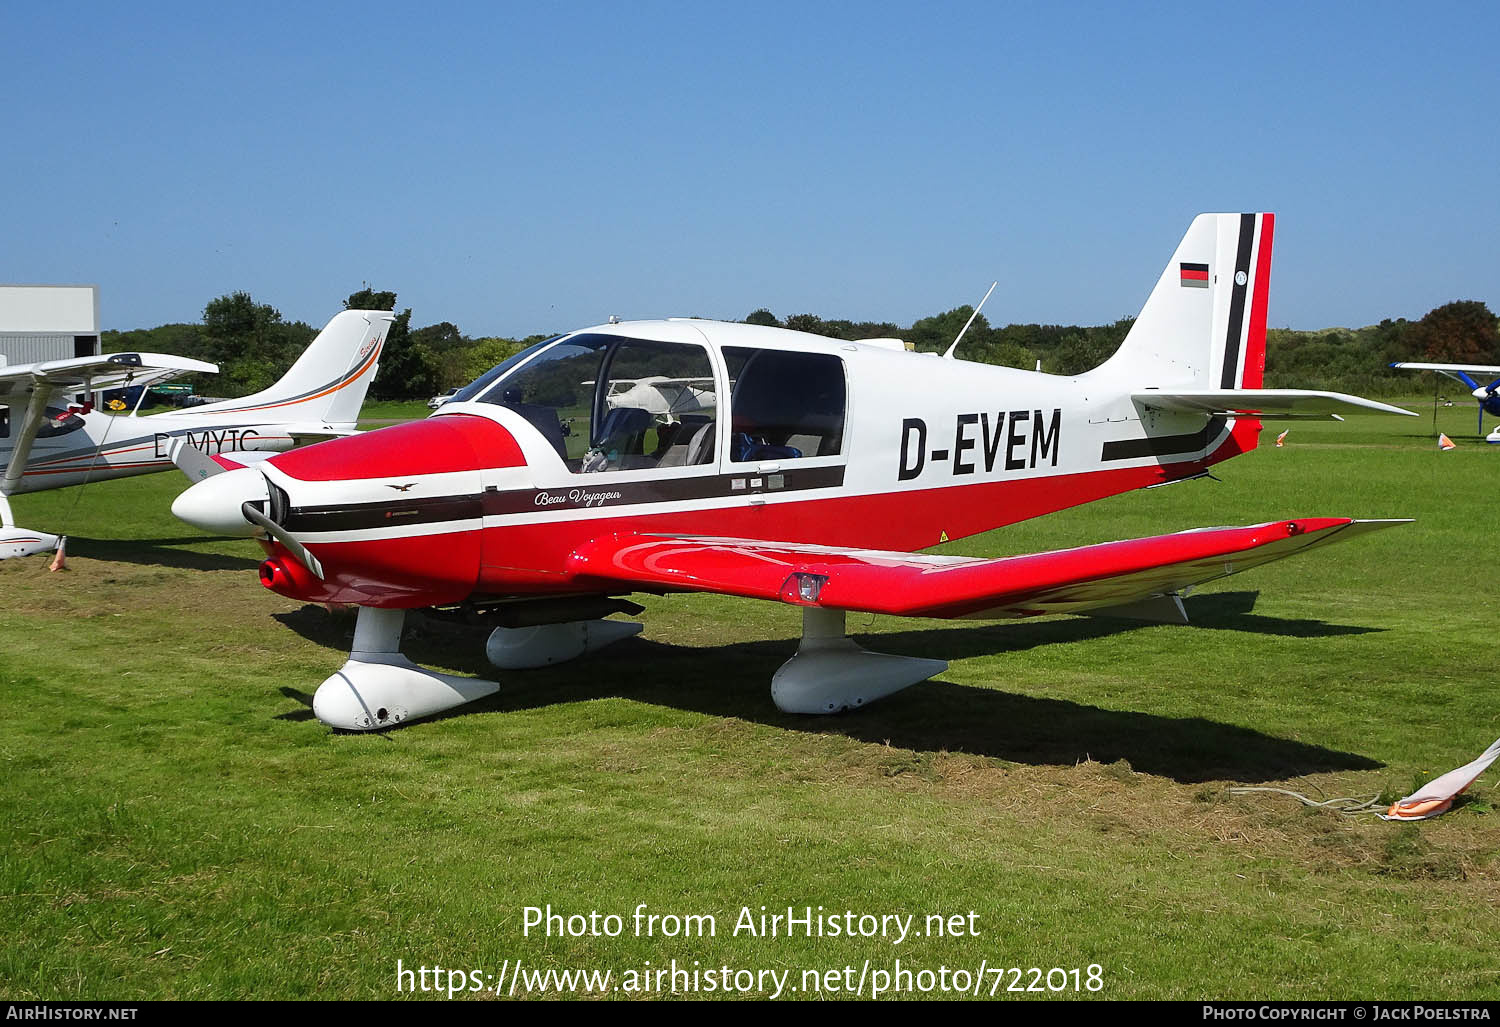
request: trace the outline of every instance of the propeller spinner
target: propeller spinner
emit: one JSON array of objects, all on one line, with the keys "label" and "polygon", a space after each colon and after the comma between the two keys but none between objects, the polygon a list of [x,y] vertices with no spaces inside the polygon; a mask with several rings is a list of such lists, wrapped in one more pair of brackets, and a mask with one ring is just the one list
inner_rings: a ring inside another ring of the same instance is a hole
[{"label": "propeller spinner", "polygon": [[275,539],[320,580],[325,577],[321,563],[303,544],[292,536],[265,511],[270,505],[270,490],[265,476],[256,468],[242,468],[215,475],[193,485],[173,501],[172,512],[178,518],[205,531],[237,537],[268,536]]}]

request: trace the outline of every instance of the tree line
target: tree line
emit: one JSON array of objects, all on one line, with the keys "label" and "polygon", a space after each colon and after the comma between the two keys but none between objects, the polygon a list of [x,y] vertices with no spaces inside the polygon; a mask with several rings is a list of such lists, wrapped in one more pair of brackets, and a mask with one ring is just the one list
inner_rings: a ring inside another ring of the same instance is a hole
[{"label": "tree line", "polygon": [[[1411,374],[1390,369],[1389,363],[1406,360],[1500,365],[1500,323],[1482,301],[1464,300],[1437,307],[1418,320],[1390,319],[1359,329],[1331,328],[1313,331],[1268,330],[1265,384],[1267,388],[1311,388],[1371,395],[1408,394],[1423,387]],[[286,321],[274,307],[257,302],[244,291],[210,300],[199,324],[172,324],[124,332],[105,331],[102,342],[106,351],[151,350],[217,362],[221,373],[190,380],[200,392],[230,397],[249,394],[275,382],[318,331],[301,321]],[[540,333],[523,338],[469,337],[448,320],[412,330],[410,307],[396,314],[370,395],[379,400],[423,399],[467,383],[521,349],[557,333]],[[1100,364],[1119,347],[1135,320],[1127,317],[1103,326],[1016,324],[994,326],[980,313],[965,334],[958,353],[965,359],[1068,375],[1078,374]],[[743,318],[746,323],[791,329],[846,341],[899,337],[920,352],[944,352],[974,312],[966,305],[916,321],[905,329],[893,323],[828,319],[809,313],[780,318],[763,307]],[[364,287],[343,301],[346,309],[396,310],[397,293]]]}]

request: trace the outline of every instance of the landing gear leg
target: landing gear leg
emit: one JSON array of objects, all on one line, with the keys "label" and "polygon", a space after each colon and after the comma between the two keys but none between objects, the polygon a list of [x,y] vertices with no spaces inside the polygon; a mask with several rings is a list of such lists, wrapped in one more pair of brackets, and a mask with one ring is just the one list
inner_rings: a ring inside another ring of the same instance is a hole
[{"label": "landing gear leg", "polygon": [[772,680],[772,697],[779,709],[787,713],[829,714],[860,707],[947,670],[946,661],[873,653],[863,649],[846,636],[845,611],[810,607],[803,608],[803,632],[797,653],[777,671]]},{"label": "landing gear leg", "polygon": [[321,684],[314,696],[313,709],[319,720],[332,727],[356,731],[379,730],[410,720],[431,715],[495,693],[500,688],[497,682],[437,673],[415,665],[400,652],[400,639],[405,617],[405,610],[359,607],[353,648],[345,665]]}]

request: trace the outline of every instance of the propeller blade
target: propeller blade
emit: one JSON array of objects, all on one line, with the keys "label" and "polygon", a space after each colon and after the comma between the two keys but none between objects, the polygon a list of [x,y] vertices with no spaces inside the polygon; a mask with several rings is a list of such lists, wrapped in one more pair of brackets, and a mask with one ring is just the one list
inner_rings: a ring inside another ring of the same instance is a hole
[{"label": "propeller blade", "polygon": [[1486,391],[1492,394],[1494,393],[1497,387],[1500,387],[1500,378],[1498,378],[1486,387]]},{"label": "propeller blade", "polygon": [[279,525],[250,502],[244,502],[241,511],[246,520],[260,527],[284,546],[310,571],[321,580],[325,579],[324,572],[320,562],[303,544],[294,538]]},{"label": "propeller blade", "polygon": [[227,469],[216,463],[206,452],[194,447],[184,435],[173,442],[169,451],[172,461],[190,481],[197,482],[224,472]]}]

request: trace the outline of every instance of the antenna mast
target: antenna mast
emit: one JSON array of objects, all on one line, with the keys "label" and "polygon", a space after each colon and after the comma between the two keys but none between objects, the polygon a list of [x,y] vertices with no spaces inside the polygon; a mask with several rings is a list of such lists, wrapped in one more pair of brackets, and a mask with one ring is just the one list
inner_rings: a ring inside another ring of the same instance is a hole
[{"label": "antenna mast", "polygon": [[954,359],[954,353],[959,342],[967,331],[998,284],[995,280],[991,285],[953,342],[943,355],[943,359]]}]

